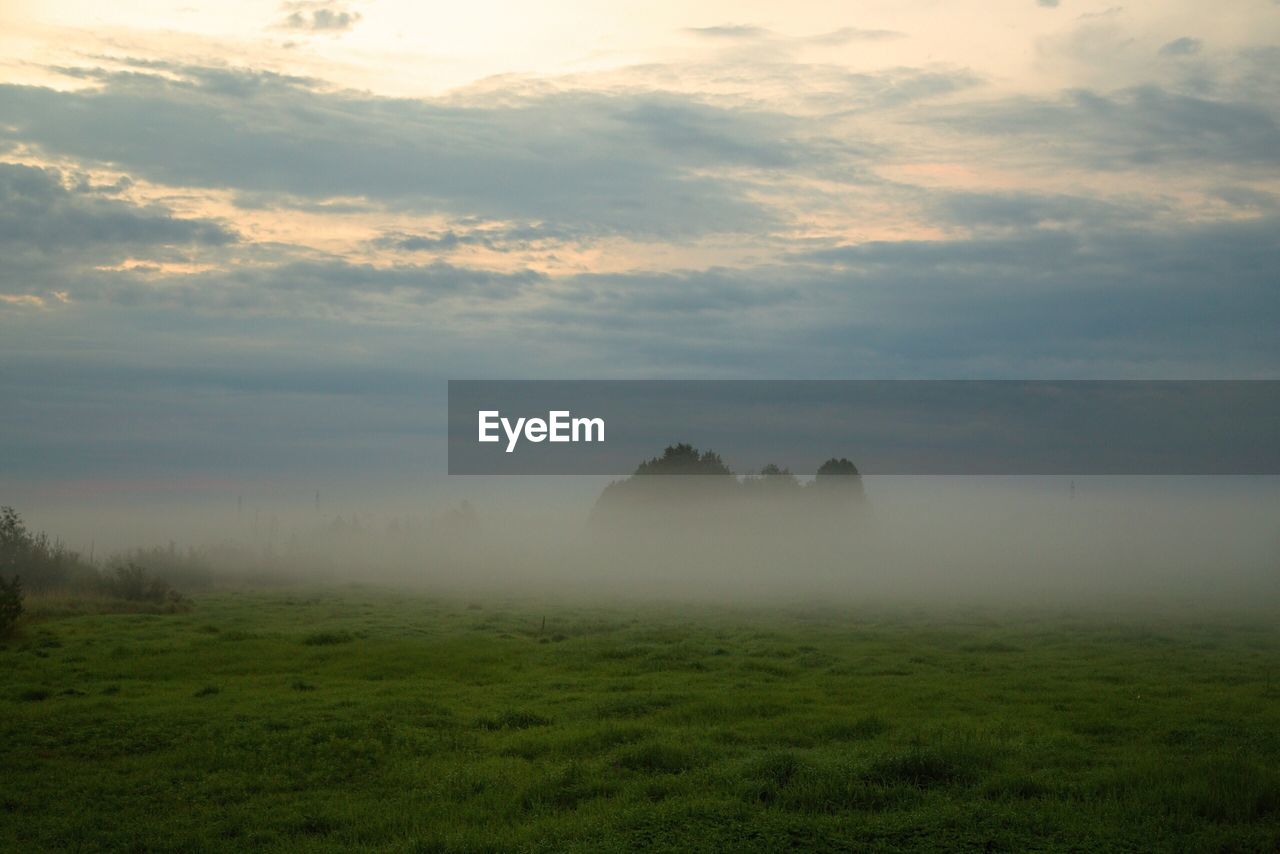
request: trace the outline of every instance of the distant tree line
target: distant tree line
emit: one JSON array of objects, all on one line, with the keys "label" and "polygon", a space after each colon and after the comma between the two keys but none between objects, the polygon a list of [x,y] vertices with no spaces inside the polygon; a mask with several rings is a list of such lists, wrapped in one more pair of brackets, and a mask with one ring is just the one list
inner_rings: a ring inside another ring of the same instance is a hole
[{"label": "distant tree line", "polygon": [[687,442],[667,446],[662,454],[640,463],[629,478],[609,484],[597,502],[595,516],[616,518],[642,507],[690,515],[699,513],[698,504],[711,501],[721,509],[737,507],[741,513],[747,513],[759,504],[776,510],[791,509],[819,512],[837,511],[863,502],[865,498],[860,475],[855,464],[847,458],[831,458],[820,466],[814,479],[806,484],[786,468],[773,464],[766,465],[758,473],[738,477],[713,450],[702,451]]},{"label": "distant tree line", "polygon": [[[718,454],[711,450],[701,451],[689,443],[678,443],[667,447],[662,454],[640,463],[627,483],[653,475],[678,475],[721,476],[727,485],[730,481],[746,490],[763,489],[802,489],[807,488],[790,470],[771,463],[764,466],[758,474],[749,474],[739,481]],[[855,464],[849,458],[829,458],[818,468],[815,479],[807,486],[816,488],[839,487],[861,497],[862,489],[860,474]]]}]

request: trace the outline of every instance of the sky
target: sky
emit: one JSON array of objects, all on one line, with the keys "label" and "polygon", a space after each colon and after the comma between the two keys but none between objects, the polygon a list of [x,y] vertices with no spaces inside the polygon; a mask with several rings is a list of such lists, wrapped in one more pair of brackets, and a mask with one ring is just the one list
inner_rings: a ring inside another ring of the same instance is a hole
[{"label": "sky", "polygon": [[1155,379],[1280,378],[1280,3],[1270,0],[889,2],[465,2],[6,2],[0,15],[0,485],[16,502],[109,501],[130,494],[224,496],[253,488],[303,491],[345,483],[413,492],[442,477],[445,381],[452,378]]}]

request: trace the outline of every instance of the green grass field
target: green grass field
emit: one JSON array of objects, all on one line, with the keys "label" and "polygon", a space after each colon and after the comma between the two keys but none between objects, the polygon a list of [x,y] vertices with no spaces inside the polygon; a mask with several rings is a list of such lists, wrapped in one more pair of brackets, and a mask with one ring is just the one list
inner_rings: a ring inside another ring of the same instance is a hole
[{"label": "green grass field", "polygon": [[1280,843],[1280,624],[1263,618],[793,609],[760,610],[448,600],[356,588],[200,595],[189,613],[45,616],[26,620],[17,636],[0,643],[0,845],[9,850],[121,850],[446,851],[1006,850],[1273,851]]}]

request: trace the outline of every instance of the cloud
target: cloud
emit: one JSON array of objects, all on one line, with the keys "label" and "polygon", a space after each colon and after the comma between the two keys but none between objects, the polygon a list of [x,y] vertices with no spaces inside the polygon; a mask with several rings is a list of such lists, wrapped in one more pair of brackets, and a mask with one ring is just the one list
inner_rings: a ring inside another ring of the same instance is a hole
[{"label": "cloud", "polygon": [[814,322],[806,340],[857,342],[877,364],[899,371],[914,368],[921,376],[972,375],[1003,377],[1062,375],[1084,377],[1245,375],[1277,363],[1280,345],[1265,329],[1280,310],[1280,297],[1267,270],[1280,261],[1280,242],[1274,217],[1250,221],[1164,230],[1134,228],[1108,221],[1088,232],[1017,230],[1005,235],[953,241],[881,242],[813,251],[806,259],[818,265],[812,286],[800,290],[846,294],[830,305],[829,319]]},{"label": "cloud", "polygon": [[287,29],[334,33],[349,30],[363,17],[357,12],[349,11],[339,6],[323,2],[293,2],[284,4],[284,9],[288,14],[279,25]]},{"label": "cloud", "polygon": [[1215,196],[1238,208],[1274,214],[1280,212],[1280,197],[1272,193],[1251,187],[1232,186],[1217,188],[1214,193]]},{"label": "cloud", "polygon": [[1059,6],[1059,0],[1037,0],[1037,4],[1042,7],[1049,8],[1055,8]]},{"label": "cloud", "polygon": [[438,234],[425,235],[390,233],[375,239],[372,243],[378,247],[410,252],[425,251],[450,252],[464,245],[485,245],[482,237],[472,234],[459,234],[451,229]]},{"label": "cloud", "polygon": [[929,114],[933,120],[986,137],[1004,136],[1041,141],[1039,152],[1070,166],[1098,169],[1136,169],[1201,162],[1227,169],[1280,163],[1280,127],[1273,116],[1258,103],[1179,94],[1153,84],[1112,92],[1079,89],[1051,99],[1018,97],[988,103],[936,108]]},{"label": "cloud", "polygon": [[[636,375],[889,376],[1203,376],[1248,374],[1280,360],[1273,320],[1280,312],[1273,271],[1280,267],[1280,223],[1273,214],[1246,220],[1172,227],[1134,220],[1093,200],[1072,197],[944,194],[938,205],[971,222],[978,210],[988,230],[950,240],[877,241],[796,252],[784,260],[740,268],[550,276],[530,271],[499,273],[441,263],[377,266],[340,261],[300,261],[146,280],[131,273],[100,274],[96,298],[106,304],[201,314],[229,330],[253,316],[258,330],[287,326],[302,318],[341,318],[345,323],[402,322],[446,348],[481,333],[489,358],[544,375],[579,364],[611,365]],[[363,345],[379,349],[376,335]]]},{"label": "cloud", "polygon": [[445,263],[375,265],[339,259],[311,259],[285,253],[253,260],[248,257],[200,271],[169,271],[162,267],[88,268],[75,271],[66,284],[69,297],[78,305],[115,306],[147,311],[166,310],[193,312],[213,317],[255,318],[271,327],[287,317],[339,317],[354,321],[385,321],[418,316],[423,311],[439,312],[441,304],[451,303],[451,312],[465,312],[483,305],[515,300],[546,281],[545,275],[534,271],[497,272]]},{"label": "cloud", "polygon": [[773,35],[772,31],[766,28],[752,25],[717,25],[713,26],[688,28],[687,32],[707,39],[751,40],[769,37]]},{"label": "cloud", "polygon": [[97,269],[127,264],[140,270],[166,264],[189,268],[198,259],[223,257],[239,248],[239,235],[221,223],[206,219],[178,217],[159,204],[140,205],[116,196],[130,185],[128,178],[97,185],[86,176],[0,161],[0,293],[9,298],[0,301],[0,311],[18,306],[53,307],[79,299],[100,274]]},{"label": "cloud", "polygon": [[144,246],[181,245],[222,246],[236,241],[236,235],[220,224],[205,220],[177,218],[160,206],[140,206],[105,196],[128,187],[128,179],[105,186],[95,186],[84,176],[77,176],[70,184],[59,170],[0,162],[0,245],[35,250],[46,253],[69,249],[77,252],[93,246],[104,247],[111,256]]},{"label": "cloud", "polygon": [[469,229],[451,229],[429,234],[419,234],[396,231],[387,232],[372,240],[371,244],[377,248],[408,252],[426,252],[448,253],[465,246],[478,246],[497,251],[511,251],[517,249],[524,249],[541,242],[558,242],[578,239],[585,236],[570,229],[539,224],[534,226],[511,227],[494,227],[488,226]]},{"label": "cloud", "polygon": [[796,172],[824,168],[840,155],[840,143],[808,137],[807,128],[788,115],[764,110],[731,109],[672,94],[568,92],[474,103],[380,98],[358,93],[325,91],[308,82],[267,73],[194,68],[175,80],[168,74],[102,73],[100,87],[67,93],[36,87],[0,86],[0,110],[10,119],[0,130],[0,140],[36,145],[50,154],[114,164],[157,183],[309,198],[362,197],[405,209],[518,220],[552,220],[579,228],[672,237],[765,228],[775,215],[753,199],[749,173],[783,169]]},{"label": "cloud", "polygon": [[74,311],[37,310],[0,301],[0,390],[23,417],[0,419],[5,477],[190,471],[306,479],[390,477],[427,470],[445,379],[458,376],[552,378],[569,376],[703,378],[1204,378],[1272,376],[1280,355],[1274,320],[1280,313],[1274,270],[1280,269],[1280,221],[1275,216],[1173,227],[1086,217],[1091,199],[992,193],[938,197],[935,204],[962,217],[977,213],[1000,230],[968,238],[831,245],[745,268],[552,276],[526,271],[496,273],[441,263],[377,266],[330,259],[251,264],[190,276],[95,271],[77,278]]},{"label": "cloud", "polygon": [[766,28],[752,25],[721,25],[690,28],[686,31],[700,38],[717,41],[740,42],[756,42],[769,41],[778,43],[805,44],[820,46],[837,46],[857,41],[877,41],[904,37],[901,32],[883,29],[866,29],[851,26],[809,36],[788,36]]},{"label": "cloud", "polygon": [[1203,43],[1200,39],[1189,37],[1181,37],[1163,45],[1159,50],[1159,54],[1163,56],[1186,56],[1198,54],[1202,50]]},{"label": "cloud", "polygon": [[845,27],[833,31],[804,38],[807,43],[818,45],[836,46],[858,41],[877,41],[903,38],[904,34],[898,31],[883,29],[868,29],[853,27]]},{"label": "cloud", "polygon": [[1029,229],[1044,226],[1072,226],[1095,229],[1104,224],[1122,222],[1131,225],[1153,215],[1152,205],[1123,205],[1115,202],[1071,195],[1018,192],[955,192],[938,194],[934,208],[944,221],[973,228]]}]

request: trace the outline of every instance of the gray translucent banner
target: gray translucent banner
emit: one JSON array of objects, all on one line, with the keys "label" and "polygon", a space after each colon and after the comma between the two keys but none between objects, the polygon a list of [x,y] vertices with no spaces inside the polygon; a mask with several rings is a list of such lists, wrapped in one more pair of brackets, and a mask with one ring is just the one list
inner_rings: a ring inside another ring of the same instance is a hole
[{"label": "gray translucent banner", "polygon": [[715,451],[736,474],[755,472],[772,463],[801,475],[812,474],[829,458],[849,458],[864,475],[1280,475],[1280,381],[449,381],[449,474],[535,474],[626,475],[671,444],[684,443]]}]

